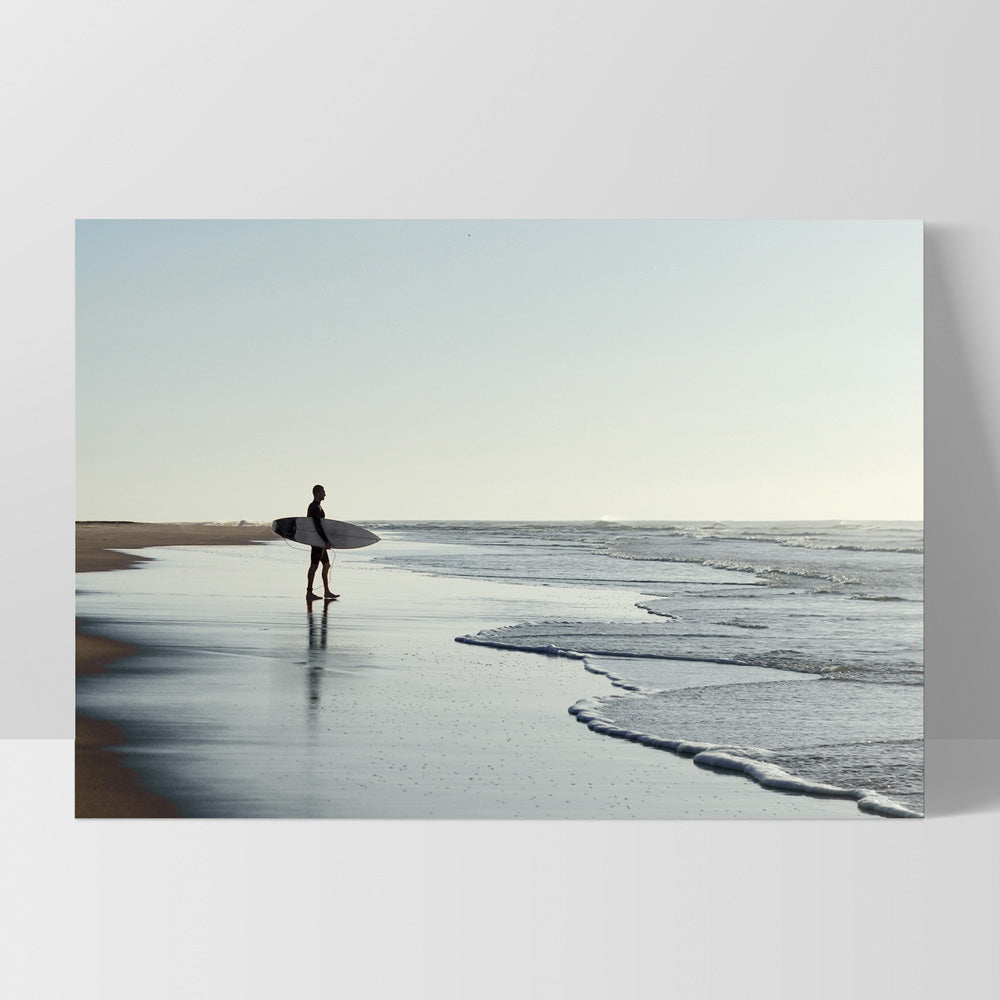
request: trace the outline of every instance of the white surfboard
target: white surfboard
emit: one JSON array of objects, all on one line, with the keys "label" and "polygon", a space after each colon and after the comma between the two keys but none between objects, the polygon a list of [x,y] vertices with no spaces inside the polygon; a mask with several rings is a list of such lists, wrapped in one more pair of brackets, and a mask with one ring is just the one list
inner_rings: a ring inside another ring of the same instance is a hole
[{"label": "white surfboard", "polygon": [[[378,542],[381,538],[369,530],[354,524],[330,519],[322,519],[321,523],[324,531],[334,549],[348,549],[364,547]],[[325,547],[325,543],[317,531],[312,519],[308,517],[288,517],[278,519],[272,522],[271,529],[279,536],[305,545]]]}]

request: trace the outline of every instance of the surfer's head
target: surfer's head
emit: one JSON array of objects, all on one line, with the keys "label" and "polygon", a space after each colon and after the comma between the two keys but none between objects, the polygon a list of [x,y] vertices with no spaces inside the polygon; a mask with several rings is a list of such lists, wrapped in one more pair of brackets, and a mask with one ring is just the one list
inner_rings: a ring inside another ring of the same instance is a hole
[{"label": "surfer's head", "polygon": [[326,493],[324,487],[318,484],[313,487],[312,491],[314,499],[321,500],[325,497]]}]

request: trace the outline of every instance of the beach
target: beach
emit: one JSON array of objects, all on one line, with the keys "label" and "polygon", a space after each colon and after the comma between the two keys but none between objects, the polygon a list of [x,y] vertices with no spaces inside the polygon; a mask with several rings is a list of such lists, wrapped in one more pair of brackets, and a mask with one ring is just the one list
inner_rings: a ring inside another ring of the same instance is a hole
[{"label": "beach", "polygon": [[[110,721],[77,716],[75,745],[76,817],[167,817],[178,815],[172,803],[146,792],[133,770],[122,764],[120,757],[107,749],[123,742],[121,731]],[[245,544],[271,535],[260,527],[192,524],[156,524],[117,521],[103,522],[77,522],[75,536],[76,572],[87,573],[126,568],[140,564],[149,558],[135,553],[129,555],[113,550],[123,548],[133,550],[162,545],[209,544]],[[75,641],[77,678],[100,673],[113,661],[134,654],[135,647],[100,636],[84,635],[77,630]]]},{"label": "beach", "polygon": [[[592,732],[568,712],[582,698],[613,691],[610,679],[585,671],[578,659],[472,646],[454,641],[462,634],[548,613],[574,600],[577,614],[599,614],[615,592],[428,576],[383,563],[382,559],[432,553],[435,547],[391,538],[364,552],[337,554],[333,577],[342,600],[308,609],[302,597],[307,553],[271,539],[268,529],[229,526],[133,525],[80,525],[78,544],[78,619],[77,816],[142,816],[548,819],[865,818],[852,801],[767,791],[743,776],[697,766],[685,757]],[[95,560],[119,567],[93,575]],[[126,551],[104,556],[106,546]]]},{"label": "beach", "polygon": [[275,538],[267,526],[195,523],[149,523],[125,521],[77,521],[76,526],[76,572],[89,572],[124,568],[138,564],[150,557],[137,554],[124,554],[120,549],[134,550],[157,546],[180,545],[241,545]]}]

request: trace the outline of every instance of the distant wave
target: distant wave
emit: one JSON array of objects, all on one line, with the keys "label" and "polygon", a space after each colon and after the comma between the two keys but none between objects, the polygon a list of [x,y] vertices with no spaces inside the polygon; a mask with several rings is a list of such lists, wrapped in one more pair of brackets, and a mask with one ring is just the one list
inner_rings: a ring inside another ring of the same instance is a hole
[{"label": "distant wave", "polygon": [[906,546],[902,547],[850,545],[842,544],[828,545],[790,541],[782,542],[786,547],[833,551],[869,552],[874,553],[880,552],[921,555],[925,552],[923,546]]},{"label": "distant wave", "polygon": [[[892,542],[883,539],[871,542],[849,541],[839,538],[830,538],[832,531],[842,534],[846,531],[863,530],[868,531],[879,530],[879,525],[839,526],[833,529],[787,531],[733,530],[732,525],[666,525],[662,526],[620,525],[632,534],[646,534],[651,540],[658,537],[686,539],[701,543],[721,542],[772,545],[787,548],[821,551],[838,551],[868,553],[880,552],[921,555],[924,551],[922,537],[919,543],[909,539]],[[897,534],[922,534],[922,528],[897,528],[890,529]],[[632,557],[642,558],[642,553],[634,553]],[[625,538],[625,545],[632,540]]]},{"label": "distant wave", "polygon": [[787,580],[819,580],[839,585],[860,585],[865,581],[848,575],[826,572],[818,568],[796,568],[775,566],[767,564],[742,562],[730,559],[676,555],[660,555],[622,552],[607,548],[598,553],[612,558],[629,561],[643,561],[695,565],[701,565],[709,568],[756,575],[764,583],[771,586],[784,586]]},{"label": "distant wave", "polygon": [[881,602],[906,602],[908,599],[897,596],[860,594],[849,595],[851,600],[855,600]]}]

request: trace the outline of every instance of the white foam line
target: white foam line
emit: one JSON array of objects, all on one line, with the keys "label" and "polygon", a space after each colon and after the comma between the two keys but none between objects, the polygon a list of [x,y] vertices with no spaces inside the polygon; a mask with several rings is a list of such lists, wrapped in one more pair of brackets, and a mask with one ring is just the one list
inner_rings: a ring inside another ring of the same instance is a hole
[{"label": "white foam line", "polygon": [[[755,666],[755,664],[706,656],[691,656],[643,653],[625,653],[613,651],[589,650],[585,653],[558,647],[552,644],[537,645],[515,644],[493,639],[488,639],[468,635],[456,637],[455,642],[500,649],[539,653],[545,655],[554,655],[577,659],[584,659],[589,656],[624,659],[645,659],[687,662],[705,662],[733,666]],[[809,671],[778,667],[772,669],[786,669],[790,672],[803,673],[813,673]]]},{"label": "white foam line", "polygon": [[491,640],[480,639],[469,636],[460,636],[455,638],[456,642],[505,650],[510,650],[537,653],[544,655],[557,656],[579,660],[585,660],[585,654],[575,651],[561,648],[551,644],[543,645],[521,645]]},{"label": "white foam line", "polygon": [[620,677],[607,670],[592,665],[585,655],[584,660],[584,667],[589,672],[607,677],[614,686],[630,692],[650,694],[659,693],[661,689],[644,687],[639,685],[629,683]]},{"label": "white foam line", "polygon": [[582,700],[569,708],[570,713],[596,733],[641,744],[656,749],[668,750],[682,756],[692,757],[696,765],[743,773],[764,788],[807,795],[856,800],[861,811],[893,818],[920,818],[922,814],[906,808],[887,797],[869,789],[848,789],[798,778],[774,764],[745,756],[746,748],[742,752],[737,748],[666,738],[629,730],[615,725],[611,720],[597,713],[593,701]]}]

